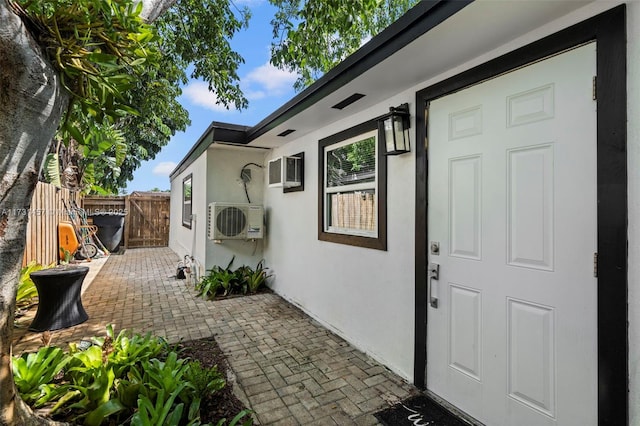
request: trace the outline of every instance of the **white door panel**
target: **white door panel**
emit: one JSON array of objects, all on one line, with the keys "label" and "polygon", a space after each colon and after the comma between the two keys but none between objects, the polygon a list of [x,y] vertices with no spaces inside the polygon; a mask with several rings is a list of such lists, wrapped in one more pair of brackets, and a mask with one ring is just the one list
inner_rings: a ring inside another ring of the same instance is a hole
[{"label": "white door panel", "polygon": [[593,273],[593,256],[597,248],[596,221],[596,112],[591,88],[596,66],[595,43],[552,57],[429,103],[429,198],[428,225],[430,241],[441,243],[438,256],[430,254],[428,261],[441,265],[439,279],[431,281],[431,296],[438,298],[438,308],[428,307],[427,388],[488,425],[588,425],[597,423],[597,281]]}]

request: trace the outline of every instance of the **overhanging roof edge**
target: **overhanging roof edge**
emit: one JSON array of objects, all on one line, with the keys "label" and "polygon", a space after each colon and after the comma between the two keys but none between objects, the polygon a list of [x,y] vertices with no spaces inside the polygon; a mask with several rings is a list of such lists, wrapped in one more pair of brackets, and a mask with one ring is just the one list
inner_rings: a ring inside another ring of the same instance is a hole
[{"label": "overhanging roof edge", "polygon": [[[169,175],[171,181],[175,175],[180,174],[190,165],[213,143],[217,141],[226,142],[242,145],[248,143],[247,134],[250,127],[228,123],[213,121],[211,123],[188,152]],[[211,133],[211,139],[207,138]]]},{"label": "overhanging roof edge", "polygon": [[248,142],[252,141],[288,119],[303,111],[325,97],[381,62],[422,35],[429,31],[474,1],[475,0],[423,0],[375,37],[311,85],[257,124],[248,130]]},{"label": "overhanging roof edge", "polygon": [[[224,137],[221,141],[240,144],[249,143],[290,118],[303,111],[378,64],[422,35],[426,33],[473,2],[475,0],[422,0],[387,28],[307,88],[294,97],[257,124],[251,127],[219,122],[212,123],[171,173],[170,179],[181,173],[215,141],[217,137]],[[211,140],[207,142],[206,136],[213,131]]]}]

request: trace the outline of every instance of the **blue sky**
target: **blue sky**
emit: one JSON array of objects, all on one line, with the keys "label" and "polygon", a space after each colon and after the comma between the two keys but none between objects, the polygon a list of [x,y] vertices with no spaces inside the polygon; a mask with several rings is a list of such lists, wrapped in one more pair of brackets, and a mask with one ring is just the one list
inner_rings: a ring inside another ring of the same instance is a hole
[{"label": "blue sky", "polygon": [[297,75],[277,69],[269,64],[270,54],[269,50],[272,32],[270,23],[275,9],[265,0],[236,0],[236,5],[246,5],[252,10],[252,17],[248,28],[237,34],[232,41],[232,47],[244,57],[245,63],[239,67],[240,85],[249,102],[249,107],[242,111],[228,110],[215,103],[215,94],[209,92],[205,82],[192,80],[184,88],[179,101],[189,112],[191,124],[185,132],[176,133],[171,140],[153,160],[145,162],[134,174],[134,179],[127,184],[127,192],[150,190],[154,188],[165,190],[170,188],[169,174],[207,128],[212,121],[220,121],[243,125],[255,125],[264,118],[295,95],[293,85]]}]

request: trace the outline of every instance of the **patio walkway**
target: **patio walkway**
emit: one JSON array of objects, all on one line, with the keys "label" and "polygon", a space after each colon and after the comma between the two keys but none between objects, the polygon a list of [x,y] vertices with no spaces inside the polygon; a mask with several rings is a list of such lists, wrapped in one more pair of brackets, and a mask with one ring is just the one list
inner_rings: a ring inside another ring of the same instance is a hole
[{"label": "patio walkway", "polygon": [[[174,279],[178,257],[168,248],[126,250],[125,255],[111,255],[83,296],[83,304],[90,318],[87,322],[69,329],[52,332],[52,345],[63,346],[68,342],[103,334],[107,324],[113,323],[116,330],[126,328],[141,333],[150,331],[173,342],[215,336],[236,376],[235,392],[254,411],[260,424],[295,425],[374,425],[379,423],[371,414],[419,391],[415,388],[333,334],[298,309],[274,294],[263,294],[225,300],[207,301],[197,298],[194,290],[186,281]],[[15,337],[14,354],[36,349],[40,344],[40,333],[28,333]]]}]

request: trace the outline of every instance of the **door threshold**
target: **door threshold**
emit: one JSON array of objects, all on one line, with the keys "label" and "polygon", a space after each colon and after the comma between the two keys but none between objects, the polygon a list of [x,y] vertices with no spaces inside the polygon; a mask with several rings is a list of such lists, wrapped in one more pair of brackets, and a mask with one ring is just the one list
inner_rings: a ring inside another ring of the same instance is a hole
[{"label": "door threshold", "polygon": [[479,421],[447,401],[438,396],[438,395],[427,389],[422,392],[428,397],[458,418],[468,424],[472,426],[486,426],[485,424]]}]

